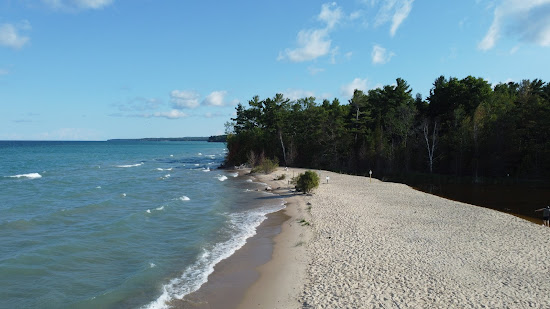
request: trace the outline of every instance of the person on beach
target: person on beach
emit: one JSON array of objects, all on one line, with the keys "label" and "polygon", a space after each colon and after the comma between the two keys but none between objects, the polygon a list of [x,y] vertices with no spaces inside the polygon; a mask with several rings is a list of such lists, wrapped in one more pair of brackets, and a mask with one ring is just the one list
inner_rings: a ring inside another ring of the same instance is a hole
[{"label": "person on beach", "polygon": [[535,210],[535,212],[542,211],[543,213],[543,225],[549,227],[550,213],[550,206],[546,206],[545,208],[540,208],[542,209]]}]

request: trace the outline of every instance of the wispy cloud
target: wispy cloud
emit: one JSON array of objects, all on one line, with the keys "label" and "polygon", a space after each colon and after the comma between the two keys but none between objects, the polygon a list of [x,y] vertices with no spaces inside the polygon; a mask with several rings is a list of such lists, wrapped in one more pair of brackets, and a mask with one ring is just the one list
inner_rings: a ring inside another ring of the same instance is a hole
[{"label": "wispy cloud", "polygon": [[296,43],[297,47],[293,49],[285,49],[285,51],[279,53],[278,60],[282,60],[287,59],[293,62],[299,62],[310,61],[326,55],[331,52],[331,46],[332,42],[329,35],[331,30],[340,22],[343,17],[342,9],[334,2],[329,4],[323,4],[320,13],[317,17],[318,20],[325,23],[325,27],[320,28],[306,29],[299,31],[297,36]]},{"label": "wispy cloud", "polygon": [[143,113],[124,114],[120,113],[116,113],[110,114],[110,116],[115,117],[119,117],[142,118],[157,118],[176,119],[185,118],[190,116],[188,114],[176,109],[173,109],[169,111],[163,111]]},{"label": "wispy cloud", "polygon": [[173,109],[173,110],[166,112],[157,112],[153,113],[148,117],[157,117],[169,119],[176,119],[185,118],[189,116],[185,113],[179,110]]},{"label": "wispy cloud", "polygon": [[134,97],[128,100],[124,103],[119,104],[115,104],[119,110],[124,111],[139,111],[154,110],[158,108],[163,104],[162,100],[155,98]]},{"label": "wispy cloud", "polygon": [[391,22],[390,31],[390,35],[393,37],[396,33],[398,29],[403,22],[409,15],[411,11],[414,0],[370,0],[371,5],[377,5],[381,2],[381,6],[375,18],[375,26],[379,26],[386,23]]},{"label": "wispy cloud", "polygon": [[317,67],[311,66],[310,67],[309,65],[308,70],[311,75],[316,75],[320,73],[326,71],[324,70],[326,69]]},{"label": "wispy cloud", "polygon": [[0,68],[0,76],[4,75],[8,75],[9,73],[9,71],[5,69]]},{"label": "wispy cloud", "polygon": [[69,10],[101,9],[110,5],[115,1],[113,0],[42,0],[43,3],[50,7],[54,9]]},{"label": "wispy cloud", "polygon": [[99,132],[95,130],[91,129],[83,128],[61,128],[48,132],[43,132],[36,135],[33,139],[42,140],[78,140],[82,141],[89,140],[99,140]]},{"label": "wispy cloud", "polygon": [[288,89],[284,91],[281,93],[285,96],[284,97],[289,99],[292,101],[298,100],[299,99],[311,97],[315,97],[315,93],[314,92],[300,89]]},{"label": "wispy cloud", "polygon": [[330,3],[324,4],[322,6],[321,11],[318,17],[319,20],[326,23],[328,29],[330,29],[334,28],[334,26],[340,22],[343,16],[343,13],[341,8],[337,6],[338,5],[334,2],[329,4]]},{"label": "wispy cloud", "polygon": [[225,98],[228,92],[224,91],[213,91],[213,92],[206,96],[206,98],[202,101],[202,105],[207,106],[209,106],[222,107],[226,105]]},{"label": "wispy cloud", "polygon": [[494,7],[493,16],[493,20],[487,32],[478,45],[479,49],[485,51],[492,49],[500,38],[503,36],[517,37],[520,41],[544,46],[550,46],[550,0],[502,0]]},{"label": "wispy cloud", "polygon": [[24,46],[29,43],[30,39],[28,36],[25,36],[20,33],[20,30],[27,31],[25,30],[30,30],[30,24],[26,20],[16,25],[10,23],[0,24],[0,46],[3,46],[15,49],[20,49]]},{"label": "wispy cloud", "polygon": [[362,11],[355,11],[351,13],[350,12],[349,19],[353,21],[354,20],[358,19],[363,15]]},{"label": "wispy cloud", "polygon": [[182,109],[187,108],[191,109],[199,106],[199,94],[193,91],[179,90],[174,90],[170,92],[170,100],[173,104],[173,108],[178,109]]},{"label": "wispy cloud", "polygon": [[224,117],[231,117],[231,115],[224,114],[224,113],[217,112],[211,113],[213,112],[206,112],[203,116],[206,118]]},{"label": "wispy cloud", "polygon": [[386,49],[379,45],[375,45],[371,53],[372,61],[373,64],[384,64],[390,61],[391,59],[395,54],[392,52],[388,52]]},{"label": "wispy cloud", "polygon": [[355,90],[359,90],[366,91],[367,89],[367,79],[355,78],[351,83],[343,85],[341,88],[341,95],[347,97],[352,97]]}]

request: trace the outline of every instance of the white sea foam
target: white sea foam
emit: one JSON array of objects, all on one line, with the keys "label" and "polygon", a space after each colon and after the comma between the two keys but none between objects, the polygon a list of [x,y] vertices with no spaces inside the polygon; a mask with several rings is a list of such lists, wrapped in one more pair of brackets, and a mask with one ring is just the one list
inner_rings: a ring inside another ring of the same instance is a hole
[{"label": "white sea foam", "polygon": [[201,156],[202,156],[202,153],[199,152],[198,155]]},{"label": "white sea foam", "polygon": [[173,157],[175,155],[171,154],[170,153],[170,157]]},{"label": "white sea foam", "polygon": [[229,176],[234,177],[238,177],[239,174],[235,172],[236,173],[230,173]]},{"label": "white sea foam", "polygon": [[216,158],[215,157],[215,155],[206,155],[206,157],[208,157],[212,159]]},{"label": "white sea foam", "polygon": [[254,181],[251,179],[247,179],[246,182],[252,183]]},{"label": "white sea foam", "polygon": [[16,178],[24,178],[35,179],[40,178],[43,176],[38,173],[29,173],[27,174],[20,174],[11,176],[7,176],[5,177]]},{"label": "white sea foam", "polygon": [[218,175],[217,178],[219,181],[224,181],[228,179],[225,175]]},{"label": "white sea foam", "polygon": [[160,211],[164,210],[164,206],[163,206],[156,208],[156,210]]},{"label": "white sea foam", "polygon": [[147,209],[146,212],[150,214],[151,213],[150,209]]},{"label": "white sea foam", "polygon": [[194,166],[199,166],[201,164],[194,164]]},{"label": "white sea foam", "polygon": [[263,207],[259,209],[246,211],[229,215],[232,227],[234,231],[234,237],[228,241],[216,244],[213,248],[209,249],[203,248],[203,252],[197,261],[193,264],[186,268],[181,277],[172,279],[169,283],[163,286],[161,295],[154,301],[141,308],[146,309],[151,309],[170,308],[167,304],[170,300],[177,299],[181,299],[185,296],[197,290],[206,282],[208,277],[214,270],[214,266],[231,255],[245,244],[247,239],[256,234],[256,229],[266,218],[267,214],[278,211],[284,208],[284,202],[279,205]]},{"label": "white sea foam", "polygon": [[184,201],[189,201],[190,199],[190,198],[186,196],[183,196],[179,197],[179,200]]},{"label": "white sea foam", "polygon": [[205,172],[210,172],[210,169],[208,168],[206,168],[201,171]]},{"label": "white sea foam", "polygon": [[126,193],[122,193],[121,195],[122,197],[126,197]]},{"label": "white sea foam", "polygon": [[166,174],[164,177],[164,178],[168,178],[172,176],[170,174]]},{"label": "white sea foam", "polygon": [[99,186],[96,186],[96,189],[101,189],[103,187]]},{"label": "white sea foam", "polygon": [[173,169],[171,168],[156,168],[156,170],[161,171],[170,171]]},{"label": "white sea foam", "polygon": [[150,268],[152,268],[156,267],[156,264],[153,263],[149,263]]},{"label": "white sea foam", "polygon": [[126,168],[135,167],[143,165],[143,162],[137,164],[123,165],[117,165],[116,167],[122,168]]}]

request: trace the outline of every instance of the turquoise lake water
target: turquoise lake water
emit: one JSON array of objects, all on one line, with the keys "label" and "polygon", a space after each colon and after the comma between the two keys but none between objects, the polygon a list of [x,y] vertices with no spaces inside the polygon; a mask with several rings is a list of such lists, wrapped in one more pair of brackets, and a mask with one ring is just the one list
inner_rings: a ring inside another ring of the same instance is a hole
[{"label": "turquoise lake water", "polygon": [[215,264],[242,246],[268,214],[285,207],[265,197],[261,184],[255,183],[248,177],[236,177],[235,173],[216,169],[223,161],[226,151],[224,143],[189,142],[24,142],[2,141],[0,147],[0,308],[167,308],[165,302],[196,290],[206,279]]}]

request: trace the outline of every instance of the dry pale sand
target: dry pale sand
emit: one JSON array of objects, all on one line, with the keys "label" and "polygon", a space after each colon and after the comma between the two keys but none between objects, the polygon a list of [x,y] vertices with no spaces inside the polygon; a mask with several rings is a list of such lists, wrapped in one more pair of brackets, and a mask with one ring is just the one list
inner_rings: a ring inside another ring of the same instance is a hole
[{"label": "dry pale sand", "polygon": [[[405,185],[381,182],[375,179],[318,171],[323,184],[310,196],[301,195],[295,203],[298,207],[275,240],[274,258],[260,269],[260,278],[247,293],[240,308],[550,308],[550,229],[507,214],[488,209],[448,200],[417,191]],[[303,226],[296,221],[305,218],[312,225]],[[275,175],[286,173],[292,175],[292,169],[287,172],[280,169]],[[289,186],[282,183],[283,193]],[[326,185],[326,175],[331,178]]]}]

